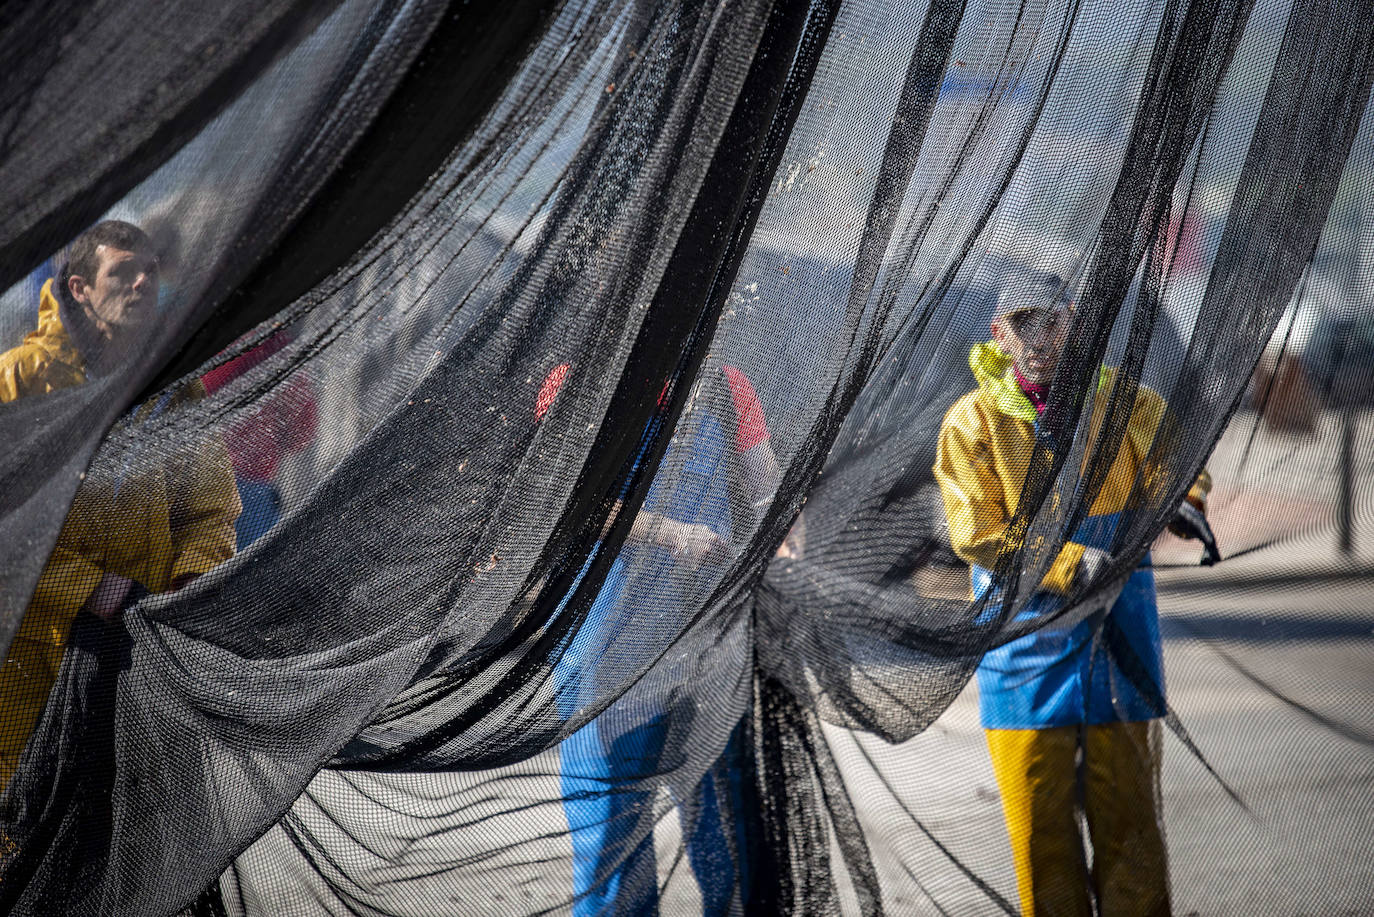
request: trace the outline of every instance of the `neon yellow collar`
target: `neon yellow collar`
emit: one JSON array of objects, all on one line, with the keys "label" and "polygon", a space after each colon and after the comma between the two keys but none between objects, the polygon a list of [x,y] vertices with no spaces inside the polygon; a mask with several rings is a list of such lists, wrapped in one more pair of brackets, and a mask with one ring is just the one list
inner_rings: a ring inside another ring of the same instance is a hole
[{"label": "neon yellow collar", "polygon": [[1012,370],[1012,359],[991,340],[973,345],[969,354],[969,365],[981,390],[989,395],[996,409],[1003,414],[1034,424],[1038,418],[1036,409],[1017,383]]}]

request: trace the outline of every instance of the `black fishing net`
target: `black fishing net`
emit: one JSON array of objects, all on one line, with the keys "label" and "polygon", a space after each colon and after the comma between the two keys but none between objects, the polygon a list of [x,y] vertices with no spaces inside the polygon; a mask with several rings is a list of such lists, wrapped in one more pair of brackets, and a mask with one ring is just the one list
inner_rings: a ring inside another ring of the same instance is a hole
[{"label": "black fishing net", "polygon": [[21,914],[1014,913],[1252,913],[1360,913],[1374,905],[1366,838],[1374,825],[1368,550],[1374,181],[1374,16],[1336,0],[962,2],[622,0],[171,4],[140,0],[0,12],[4,89],[0,304],[0,643],[9,648],[0,680],[0,912]]}]

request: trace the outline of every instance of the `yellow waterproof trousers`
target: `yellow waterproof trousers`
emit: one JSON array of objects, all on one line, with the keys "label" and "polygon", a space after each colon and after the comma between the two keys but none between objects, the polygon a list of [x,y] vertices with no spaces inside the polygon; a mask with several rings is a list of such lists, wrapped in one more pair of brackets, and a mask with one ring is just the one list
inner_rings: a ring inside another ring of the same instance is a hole
[{"label": "yellow waterproof trousers", "polygon": [[[1103,917],[1170,915],[1167,861],[1159,807],[1160,739],[1157,721],[1019,730],[985,730],[992,762],[999,786],[1016,870],[1022,913],[1028,917],[1092,917],[1094,892]],[[1078,822],[1077,756],[1080,730],[1083,736],[1083,775],[1082,800],[1094,856],[1089,872]]]}]

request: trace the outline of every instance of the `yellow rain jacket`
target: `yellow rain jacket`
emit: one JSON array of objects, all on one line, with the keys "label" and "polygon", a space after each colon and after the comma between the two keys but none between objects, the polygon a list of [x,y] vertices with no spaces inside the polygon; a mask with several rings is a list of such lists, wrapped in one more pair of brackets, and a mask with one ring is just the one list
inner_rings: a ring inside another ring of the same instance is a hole
[{"label": "yellow rain jacket", "polygon": [[[934,473],[943,495],[952,549],[965,562],[991,569],[1003,544],[1007,525],[1015,513],[1034,446],[1037,414],[1012,375],[1011,359],[991,341],[973,346],[968,360],[979,387],[952,405],[942,425]],[[1122,445],[1089,514],[1096,516],[1122,511],[1166,413],[1163,399],[1156,393],[1141,385]],[[1061,594],[1069,592],[1086,546],[1069,540],[1041,582],[1041,588]],[[1115,371],[1104,370],[1099,382],[1090,436],[1103,420]],[[1210,478],[1204,470],[1189,492],[1189,499],[1201,504],[1210,488]],[[1146,493],[1152,486],[1164,486],[1167,468],[1144,469]]]},{"label": "yellow rain jacket", "polygon": [[[107,572],[129,578],[151,592],[169,591],[183,576],[204,574],[234,554],[235,522],[241,508],[230,461],[223,443],[215,439],[197,449],[132,466],[121,480],[89,475],[79,489],[0,672],[0,787],[8,782],[55,679],[73,619]],[[5,402],[82,384],[86,378],[84,361],[63,324],[51,279],[42,288],[37,328],[17,347],[0,355],[0,400]],[[205,394],[199,381],[174,394],[137,408],[130,419],[135,423]]]},{"label": "yellow rain jacket", "polygon": [[[1154,686],[1149,688],[1125,677],[1093,638],[1093,620],[1063,625],[1054,622],[987,652],[979,668],[980,708],[985,729],[1037,729],[1071,724],[1145,720],[1161,714],[1153,695],[1163,696],[1162,658],[1152,570],[1145,567],[1132,574],[1110,611]],[[991,342],[975,345],[968,358],[979,387],[955,403],[946,415],[941,430],[934,473],[943,495],[952,549],[970,565],[974,595],[981,595],[993,587],[991,572],[1008,534],[1035,444],[1037,412],[1014,378],[1010,358]],[[1167,485],[1167,468],[1146,463],[1167,409],[1161,396],[1141,386],[1120,447],[1084,522],[1060,551],[1018,620],[1029,620],[1063,607],[1059,597],[1070,591],[1087,547],[1108,551],[1139,475],[1146,495]],[[1114,371],[1102,371],[1090,421],[1093,436],[1104,419]],[[1189,496],[1201,503],[1211,483],[1204,471]]]}]

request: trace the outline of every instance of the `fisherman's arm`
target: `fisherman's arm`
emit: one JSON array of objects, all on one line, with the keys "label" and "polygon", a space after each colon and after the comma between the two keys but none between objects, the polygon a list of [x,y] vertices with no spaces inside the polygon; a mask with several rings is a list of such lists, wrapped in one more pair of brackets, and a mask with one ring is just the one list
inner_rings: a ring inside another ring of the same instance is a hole
[{"label": "fisherman's arm", "polygon": [[974,411],[961,403],[950,410],[941,428],[933,472],[942,494],[951,548],[965,562],[989,569],[994,568],[1005,539],[1010,518],[1001,481],[996,472],[987,431]]}]

